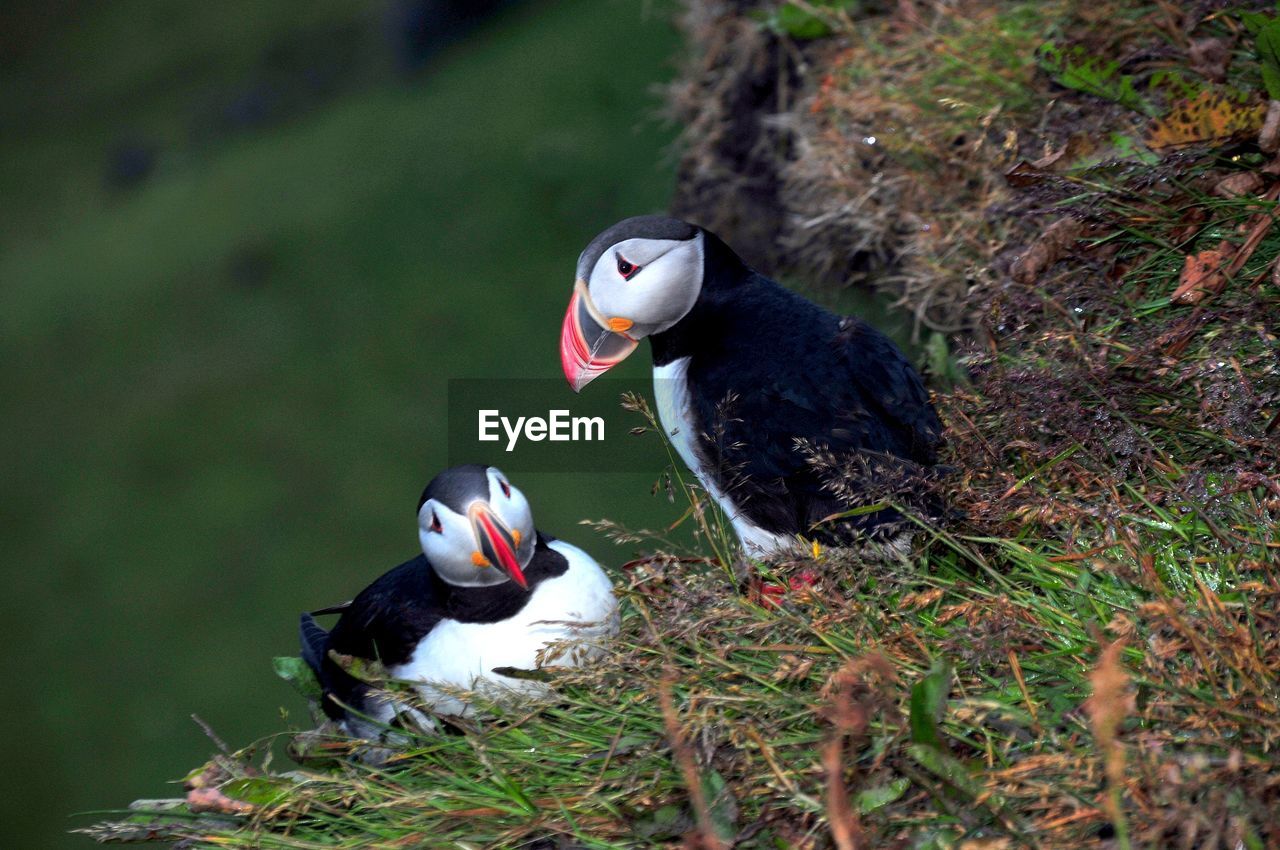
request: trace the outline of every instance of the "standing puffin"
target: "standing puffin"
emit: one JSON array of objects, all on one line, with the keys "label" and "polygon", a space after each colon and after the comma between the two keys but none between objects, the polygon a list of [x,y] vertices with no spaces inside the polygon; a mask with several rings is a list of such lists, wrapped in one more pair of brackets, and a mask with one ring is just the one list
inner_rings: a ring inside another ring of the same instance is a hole
[{"label": "standing puffin", "polygon": [[836,316],[749,268],[721,239],[703,228],[668,217],[644,216],[623,220],[594,237],[579,257],[574,291],[562,326],[561,359],[565,376],[575,392],[628,356],[643,338],[650,338],[659,419],[679,454],[729,517],[748,555],[767,555],[795,546],[800,536],[832,545],[850,544],[867,535],[882,538],[903,519],[890,508],[830,522],[822,520],[848,511],[849,502],[836,494],[812,461],[813,449],[886,475],[912,474],[935,464],[943,428],[915,369],[887,337],[858,319]]},{"label": "standing puffin", "polygon": [[497,674],[493,668],[531,669],[545,665],[576,666],[600,654],[599,640],[618,631],[618,610],[610,581],[597,563],[581,549],[535,531],[527,498],[497,468],[465,464],[438,474],[425,489],[418,504],[418,534],[423,553],[383,575],[348,603],[315,613],[342,613],[332,630],[325,632],[308,613],[301,614],[302,656],[316,674],[323,690],[322,709],[356,737],[377,738],[379,725],[390,724],[405,707],[350,675],[332,657],[331,653],[382,662],[393,679],[419,682],[420,697],[438,714],[466,715],[471,707],[456,691],[473,691],[491,698],[547,695],[549,688],[544,683]]}]

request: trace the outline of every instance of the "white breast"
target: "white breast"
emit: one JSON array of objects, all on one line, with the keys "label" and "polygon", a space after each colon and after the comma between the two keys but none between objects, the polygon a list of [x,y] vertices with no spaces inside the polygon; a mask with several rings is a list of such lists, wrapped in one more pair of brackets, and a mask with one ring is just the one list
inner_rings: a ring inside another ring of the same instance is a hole
[{"label": "white breast", "polygon": [[701,429],[694,421],[687,376],[690,357],[684,357],[662,366],[654,366],[654,389],[660,423],[681,458],[694,473],[705,490],[714,498],[731,522],[748,556],[763,556],[793,547],[796,543],[789,536],[772,533],[751,523],[739,510],[733,501],[717,484],[696,446],[695,440]]},{"label": "white breast", "polygon": [[425,683],[418,690],[436,713],[468,715],[471,706],[453,691],[476,691],[494,700],[545,696],[551,690],[547,684],[493,674],[496,666],[530,670],[543,666],[577,666],[601,654],[601,641],[617,632],[619,623],[617,605],[610,580],[592,557],[573,545],[557,540],[548,545],[567,559],[569,567],[563,575],[538,583],[525,607],[511,619],[492,623],[464,623],[454,620],[443,620],[422,640],[408,661],[389,670],[394,678]]}]

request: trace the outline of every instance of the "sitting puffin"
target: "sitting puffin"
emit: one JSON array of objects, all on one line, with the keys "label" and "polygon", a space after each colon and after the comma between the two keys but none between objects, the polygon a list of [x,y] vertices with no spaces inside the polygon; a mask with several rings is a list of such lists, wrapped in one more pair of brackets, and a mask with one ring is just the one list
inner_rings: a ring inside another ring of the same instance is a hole
[{"label": "sitting puffin", "polygon": [[815,449],[844,465],[859,465],[864,483],[918,474],[936,462],[942,427],[917,372],[891,340],[859,319],[836,316],[749,268],[721,239],[703,228],[668,217],[646,216],[623,220],[594,237],[578,259],[575,287],[562,327],[560,361],[574,392],[627,357],[644,337],[651,341],[658,417],[681,457],[724,510],[749,555],[768,555],[796,545],[801,537],[834,546],[887,537],[903,518],[888,508],[831,522],[822,521],[849,510],[848,493],[834,493],[829,474],[814,467]]},{"label": "sitting puffin", "polygon": [[379,738],[379,725],[391,724],[405,710],[426,727],[430,722],[347,673],[330,653],[381,662],[393,679],[421,682],[418,691],[436,714],[467,715],[471,707],[455,691],[473,691],[491,698],[544,696],[550,691],[546,683],[496,674],[494,668],[532,669],[545,665],[575,666],[599,655],[599,640],[618,631],[618,611],[610,580],[591,557],[578,548],[535,531],[526,497],[497,468],[464,464],[441,473],[429,483],[419,501],[417,527],[423,553],[383,575],[350,602],[314,613],[342,613],[332,630],[326,633],[308,613],[301,614],[302,655],[321,683],[323,710],[356,737]]}]

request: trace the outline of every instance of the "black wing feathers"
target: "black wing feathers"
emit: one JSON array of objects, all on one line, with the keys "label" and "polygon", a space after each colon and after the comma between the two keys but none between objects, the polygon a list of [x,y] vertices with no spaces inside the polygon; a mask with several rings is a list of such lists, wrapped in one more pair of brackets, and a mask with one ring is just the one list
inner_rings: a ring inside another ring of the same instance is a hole
[{"label": "black wing feathers", "polygon": [[436,586],[438,581],[425,557],[420,555],[386,573],[366,588],[352,601],[330,633],[329,648],[341,654],[370,659],[376,659],[389,666],[407,662],[418,642],[442,617],[437,600],[440,594]]},{"label": "black wing feathers", "polygon": [[941,442],[942,425],[931,403],[918,373],[897,347],[883,334],[856,318],[842,318],[835,339],[835,354],[846,366],[848,377],[859,389],[861,398],[892,434],[898,451],[888,450],[922,465],[934,465],[937,460],[937,450]]},{"label": "black wing feathers", "polygon": [[916,371],[888,338],[860,320],[838,317],[756,274],[716,309],[727,327],[710,335],[721,343],[717,356],[695,358],[689,376],[695,413],[704,430],[701,447],[740,510],[753,522],[776,533],[803,533],[828,543],[845,542],[849,527],[864,531],[901,519],[895,512],[883,511],[846,522],[845,529],[810,530],[815,523],[849,508],[830,488],[830,473],[816,468],[800,442],[841,459],[861,456],[866,462],[902,468],[934,465],[943,429]]},{"label": "black wing feathers", "polygon": [[312,615],[304,612],[300,617],[299,632],[300,630],[301,657],[312,669],[320,680],[323,688],[322,663],[327,651],[328,632],[318,625]]},{"label": "black wing feathers", "polygon": [[421,638],[441,619],[436,600],[435,576],[424,556],[418,556],[383,575],[346,605],[324,610],[343,614],[328,634],[307,613],[301,619],[302,657],[317,673],[324,695],[321,707],[330,718],[341,719],[344,714],[342,704],[360,709],[368,687],[347,672],[329,655],[329,651],[358,658],[379,660],[386,665],[400,664],[408,660]]}]

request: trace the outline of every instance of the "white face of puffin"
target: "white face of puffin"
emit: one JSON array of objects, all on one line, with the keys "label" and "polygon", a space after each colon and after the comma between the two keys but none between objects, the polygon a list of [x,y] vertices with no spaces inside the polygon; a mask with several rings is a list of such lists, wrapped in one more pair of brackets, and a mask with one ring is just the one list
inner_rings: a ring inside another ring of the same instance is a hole
[{"label": "white face of puffin", "polygon": [[644,337],[667,330],[691,311],[701,292],[704,270],[704,237],[699,230],[690,239],[626,238],[609,245],[597,256],[590,245],[580,258],[573,295],[562,327],[561,356],[565,375],[575,392],[627,357]]},{"label": "white face of puffin", "polygon": [[418,513],[419,536],[423,551],[438,575],[452,585],[466,587],[484,587],[512,581],[527,589],[528,585],[523,572],[533,557],[536,535],[529,505],[523,493],[512,485],[499,470],[490,466],[486,471],[489,495],[477,494],[456,510],[433,498],[425,500]]}]

